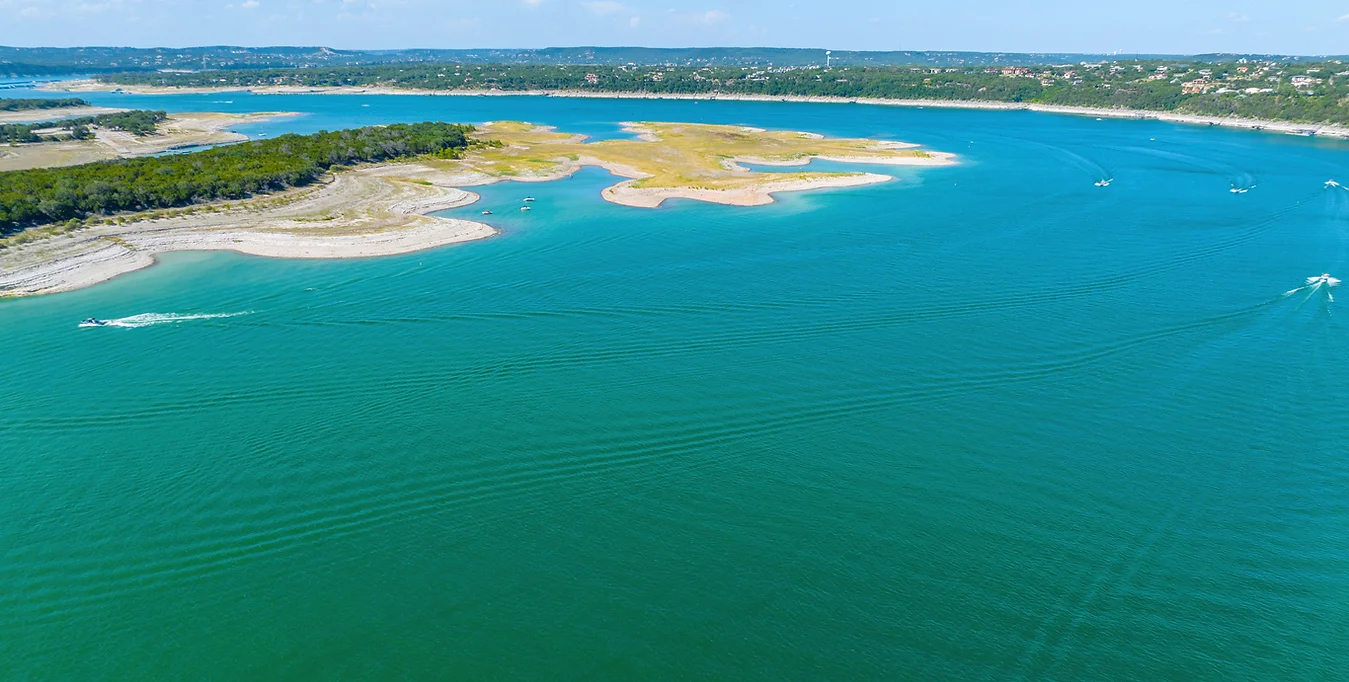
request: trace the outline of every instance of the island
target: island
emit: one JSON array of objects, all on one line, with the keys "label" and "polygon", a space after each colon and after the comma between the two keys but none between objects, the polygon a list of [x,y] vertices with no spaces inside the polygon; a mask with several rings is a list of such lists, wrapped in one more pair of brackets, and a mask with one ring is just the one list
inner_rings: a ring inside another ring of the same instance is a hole
[{"label": "island", "polygon": [[818,134],[710,124],[639,122],[624,124],[630,138],[597,141],[526,122],[495,122],[475,127],[433,122],[283,136],[188,154],[138,158],[91,165],[0,173],[0,275],[0,296],[22,296],[81,288],[151,265],[157,253],[186,250],[232,250],[255,255],[294,258],[341,258],[389,255],[489,237],[498,231],[487,223],[429,215],[476,201],[477,195],[462,188],[502,181],[541,182],[565,177],[586,166],[603,167],[623,179],[601,192],[605,201],[649,209],[675,198],[745,206],[769,204],[774,193],[887,182],[894,177],[877,172],[757,171],[748,166],[803,166],[816,159],[887,166],[929,166],[953,164],[953,155],[894,141],[824,137]]}]

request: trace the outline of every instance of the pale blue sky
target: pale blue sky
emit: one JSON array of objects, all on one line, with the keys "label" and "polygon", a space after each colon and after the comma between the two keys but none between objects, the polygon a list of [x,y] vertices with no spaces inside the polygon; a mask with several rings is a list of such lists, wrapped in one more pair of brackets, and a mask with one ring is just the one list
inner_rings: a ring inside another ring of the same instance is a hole
[{"label": "pale blue sky", "polygon": [[307,44],[349,48],[442,47],[531,47],[590,45],[695,46],[779,46],[879,50],[937,50],[1197,53],[1215,51],[1314,54],[1349,53],[1349,0],[1238,1],[1184,0],[1113,2],[1050,0],[1030,3],[972,0],[555,0],[0,0],[0,44],[25,46],[120,45],[146,46]]}]

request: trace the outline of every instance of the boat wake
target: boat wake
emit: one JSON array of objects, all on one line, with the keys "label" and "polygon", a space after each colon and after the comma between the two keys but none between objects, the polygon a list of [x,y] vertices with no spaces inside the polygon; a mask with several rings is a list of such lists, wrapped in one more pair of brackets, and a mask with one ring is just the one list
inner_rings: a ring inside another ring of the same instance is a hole
[{"label": "boat wake", "polygon": [[193,314],[159,313],[145,313],[122,318],[103,320],[92,318],[87,319],[79,323],[78,327],[105,327],[138,328],[156,325],[178,323],[196,320],[226,318],[249,314],[253,311],[245,311],[233,313]]},{"label": "boat wake", "polygon": [[1282,296],[1287,297],[1302,291],[1308,291],[1308,299],[1318,291],[1324,288],[1330,302],[1334,301],[1333,295],[1330,291],[1330,288],[1340,285],[1340,280],[1327,274],[1323,274],[1319,276],[1307,277],[1303,286],[1285,292]]}]

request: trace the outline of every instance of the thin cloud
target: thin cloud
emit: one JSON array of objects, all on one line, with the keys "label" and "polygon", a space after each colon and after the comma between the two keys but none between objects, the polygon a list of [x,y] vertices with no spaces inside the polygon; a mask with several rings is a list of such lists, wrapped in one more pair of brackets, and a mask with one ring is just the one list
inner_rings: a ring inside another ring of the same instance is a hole
[{"label": "thin cloud", "polygon": [[728,14],[720,10],[713,9],[706,12],[701,15],[698,20],[701,23],[711,25],[726,20],[729,16]]},{"label": "thin cloud", "polygon": [[601,16],[630,11],[623,3],[614,0],[593,0],[580,3],[585,9],[593,14]]}]

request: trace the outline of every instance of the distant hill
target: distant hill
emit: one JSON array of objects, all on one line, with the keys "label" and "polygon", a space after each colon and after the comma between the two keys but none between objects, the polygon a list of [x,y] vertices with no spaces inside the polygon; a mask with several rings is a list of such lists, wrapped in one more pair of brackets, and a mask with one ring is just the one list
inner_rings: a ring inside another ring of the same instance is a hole
[{"label": "distant hill", "polygon": [[[185,48],[131,48],[119,47],[29,48],[0,47],[0,75],[24,76],[121,71],[247,69],[254,68],[304,68],[344,66],[439,63],[553,65],[562,64],[708,66],[798,66],[823,65],[826,59],[825,49],[775,48],[721,48],[565,47],[530,49],[449,49],[345,50],[313,46],[242,47],[226,46],[205,46]],[[835,66],[959,66],[1072,64],[1113,59],[1193,59],[1206,62],[1234,61],[1241,58],[1287,61],[1322,61],[1333,57],[1297,57],[1262,55],[1217,54],[1184,56],[1173,55],[924,51],[835,51],[827,58]]]},{"label": "distant hill", "polygon": [[[0,47],[0,73],[18,76],[170,69],[197,70],[264,68],[307,68],[333,66],[442,63],[558,65],[562,64],[712,66],[795,66],[822,65],[826,60],[825,50],[792,48],[695,48],[573,47],[529,49],[473,49],[339,50],[323,47],[286,46],[270,47],[207,46],[186,48],[123,48],[117,47],[39,48]],[[929,66],[1032,65],[1077,63],[1110,59],[1189,58],[1205,62],[1234,61],[1241,58],[1287,61],[1327,60],[1332,57],[1296,57],[1272,55],[1210,54],[1200,56],[936,51],[837,51],[828,56],[830,63],[840,66]]]}]

